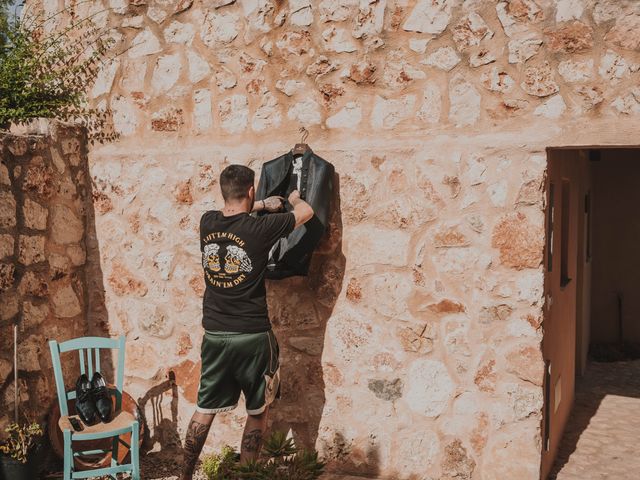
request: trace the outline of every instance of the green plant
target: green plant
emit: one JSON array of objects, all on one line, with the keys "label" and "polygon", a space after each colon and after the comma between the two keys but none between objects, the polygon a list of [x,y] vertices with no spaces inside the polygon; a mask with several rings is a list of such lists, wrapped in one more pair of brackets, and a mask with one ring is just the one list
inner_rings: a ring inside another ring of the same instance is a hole
[{"label": "green plant", "polygon": [[7,439],[0,447],[0,451],[5,454],[22,463],[27,463],[28,455],[32,448],[36,445],[37,439],[43,436],[43,428],[36,422],[31,422],[33,423],[21,425],[17,423],[12,423],[4,430],[8,435]]},{"label": "green plant", "polygon": [[108,58],[114,42],[106,32],[93,24],[92,20],[100,11],[88,17],[77,19],[75,11],[67,8],[47,17],[42,11],[24,11],[22,19],[8,18],[7,9],[0,3],[0,82],[0,129],[6,129],[12,124],[24,124],[35,118],[43,117],[76,122],[88,127],[90,140],[102,142],[114,139],[116,135],[106,129],[108,111],[90,107],[87,97],[87,91],[94,83],[101,67],[113,59]]},{"label": "green plant", "polygon": [[260,459],[242,464],[238,463],[239,455],[232,447],[225,446],[219,454],[212,454],[205,457],[202,463],[203,472],[209,480],[314,480],[320,477],[324,468],[324,463],[319,459],[317,451],[312,452],[296,447],[293,439],[289,438],[282,432],[275,432],[265,441]]}]

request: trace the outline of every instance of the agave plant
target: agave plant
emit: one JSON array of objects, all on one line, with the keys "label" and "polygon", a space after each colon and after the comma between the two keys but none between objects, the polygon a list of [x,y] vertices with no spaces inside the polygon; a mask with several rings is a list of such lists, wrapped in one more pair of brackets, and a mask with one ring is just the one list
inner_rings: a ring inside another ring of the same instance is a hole
[{"label": "agave plant", "polygon": [[274,432],[265,442],[263,447],[262,456],[257,460],[239,464],[239,454],[231,447],[225,446],[219,454],[212,454],[204,458],[201,468],[209,480],[315,480],[323,473],[324,463],[319,459],[318,453],[297,448],[293,439],[288,437],[282,432]]}]

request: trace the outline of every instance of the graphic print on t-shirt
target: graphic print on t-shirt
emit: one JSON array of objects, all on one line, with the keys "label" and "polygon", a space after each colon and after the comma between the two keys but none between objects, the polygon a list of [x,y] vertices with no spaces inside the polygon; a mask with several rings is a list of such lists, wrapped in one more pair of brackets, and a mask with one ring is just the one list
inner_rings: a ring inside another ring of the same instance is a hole
[{"label": "graphic print on t-shirt", "polygon": [[202,256],[202,262],[206,277],[212,286],[222,288],[230,288],[238,285],[246,280],[246,275],[253,270],[251,259],[243,247],[245,247],[245,242],[238,236],[234,234],[226,232],[214,232],[203,238],[204,244]]}]

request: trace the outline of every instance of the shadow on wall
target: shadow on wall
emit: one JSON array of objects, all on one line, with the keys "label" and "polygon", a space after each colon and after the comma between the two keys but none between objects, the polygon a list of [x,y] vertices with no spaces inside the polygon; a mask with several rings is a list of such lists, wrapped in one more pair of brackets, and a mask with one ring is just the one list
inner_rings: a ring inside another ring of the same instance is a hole
[{"label": "shadow on wall", "polygon": [[273,406],[271,430],[291,431],[297,444],[306,448],[314,448],[325,403],[325,383],[323,378],[322,359],[326,327],[342,288],[346,262],[342,249],[342,217],[340,201],[340,179],[336,172],[334,179],[334,189],[332,201],[332,212],[327,233],[314,252],[308,276],[269,281],[267,286],[269,310],[274,330],[279,340],[281,359],[281,399]]}]

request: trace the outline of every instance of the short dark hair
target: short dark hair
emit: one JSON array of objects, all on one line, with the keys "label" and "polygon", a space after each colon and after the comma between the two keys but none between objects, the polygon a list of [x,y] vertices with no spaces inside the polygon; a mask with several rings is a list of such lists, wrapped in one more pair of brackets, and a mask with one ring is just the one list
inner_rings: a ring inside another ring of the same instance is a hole
[{"label": "short dark hair", "polygon": [[241,200],[247,197],[247,193],[250,187],[254,186],[255,173],[251,168],[241,165],[229,165],[220,173],[220,186],[223,197],[225,201]]}]

